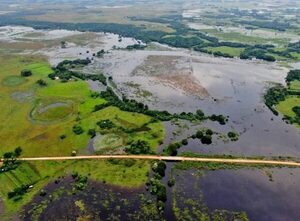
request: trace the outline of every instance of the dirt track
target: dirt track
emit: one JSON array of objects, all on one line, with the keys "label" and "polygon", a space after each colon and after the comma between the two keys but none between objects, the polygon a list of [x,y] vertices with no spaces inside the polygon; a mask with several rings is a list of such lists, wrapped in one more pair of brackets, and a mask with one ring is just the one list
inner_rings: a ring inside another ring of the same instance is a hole
[{"label": "dirt track", "polygon": [[185,161],[206,162],[224,163],[233,164],[257,164],[266,165],[283,166],[287,166],[300,167],[300,162],[290,161],[265,160],[247,159],[236,159],[218,158],[192,157],[170,156],[143,155],[94,155],[90,156],[77,156],[71,157],[73,156],[65,157],[43,157],[23,158],[19,158],[20,161],[50,161],[69,160],[73,160],[96,159],[130,159],[153,160],[176,161]]}]

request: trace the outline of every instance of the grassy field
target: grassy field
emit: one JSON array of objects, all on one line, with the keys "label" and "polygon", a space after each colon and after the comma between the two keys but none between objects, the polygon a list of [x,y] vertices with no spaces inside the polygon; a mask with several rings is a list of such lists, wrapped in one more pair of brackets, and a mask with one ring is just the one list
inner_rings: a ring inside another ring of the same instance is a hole
[{"label": "grassy field", "polygon": [[240,56],[241,52],[243,52],[244,48],[236,48],[224,46],[220,46],[222,47],[208,47],[204,49],[208,49],[206,50],[213,52],[217,52],[217,51],[228,54],[232,56],[236,57]]},{"label": "grassy field", "polygon": [[292,81],[289,87],[289,89],[294,90],[300,90],[300,81],[294,80],[296,81]]},{"label": "grassy field", "polygon": [[226,32],[220,31],[216,29],[204,29],[206,30],[201,30],[211,35],[217,37],[225,41],[229,41],[245,43],[250,44],[262,44],[273,43],[281,45],[285,44],[287,41],[286,39],[274,38],[273,39],[267,38],[260,38],[262,37],[244,35],[240,33],[236,32]]},{"label": "grassy field", "polygon": [[[69,156],[74,149],[79,153],[87,154],[87,147],[90,137],[87,133],[89,129],[101,130],[96,125],[97,121],[110,119],[116,126],[128,129],[138,129],[131,133],[124,133],[126,141],[132,141],[140,139],[148,141],[153,151],[156,149],[159,143],[164,137],[164,128],[162,122],[152,122],[151,117],[141,114],[122,111],[115,107],[109,107],[93,113],[94,105],[105,103],[104,99],[91,97],[91,92],[87,83],[83,81],[75,81],[64,83],[48,79],[48,74],[53,71],[43,58],[28,56],[0,56],[0,82],[1,86],[0,93],[1,102],[0,107],[2,111],[0,115],[0,154],[13,150],[16,146],[21,146],[23,150],[23,156]],[[70,162],[45,162],[23,163],[16,170],[0,174],[0,197],[4,201],[5,209],[4,217],[8,219],[30,201],[45,185],[59,176],[76,171],[84,175],[89,175],[90,179],[124,187],[137,187],[145,183],[149,169],[149,162],[135,161],[131,162],[125,161],[72,161]],[[22,184],[33,184],[33,188],[16,202],[7,198],[7,193]],[[84,132],[77,136],[73,131],[73,125],[80,125]],[[20,72],[24,69],[31,70],[33,74],[29,77],[20,77]],[[40,79],[44,80],[48,86],[42,87],[35,82]]]},{"label": "grassy field", "polygon": [[[91,98],[89,88],[86,82],[82,81],[76,81],[65,83],[49,80],[47,75],[52,72],[48,64],[43,61],[32,58],[24,61],[22,57],[5,59],[3,56],[0,60],[3,64],[1,72],[0,80],[5,86],[1,87],[0,96],[3,98],[0,106],[3,111],[0,116],[1,138],[0,143],[1,147],[0,154],[13,149],[17,146],[21,146],[24,150],[24,156],[57,156],[70,155],[73,150],[84,151],[88,143],[89,137],[87,134],[88,129],[96,128],[96,121],[110,119],[116,124],[125,128],[138,128],[149,122],[151,118],[145,115],[125,112],[113,107],[109,107],[103,110],[96,112],[92,112],[94,105],[106,102],[100,98]],[[130,135],[134,140],[137,137],[146,139],[151,141],[153,149],[157,146],[158,142],[163,136],[163,132],[162,125],[154,123],[149,125],[155,129],[150,132],[141,132]],[[33,75],[20,82],[19,78],[21,69],[27,69],[32,70]],[[79,136],[73,133],[72,129],[75,124],[83,127],[84,133]],[[35,83],[39,79],[43,79],[49,84],[45,87],[40,87]],[[17,92],[20,98],[16,100],[12,95]],[[14,76],[13,80],[7,80],[10,76]],[[60,135],[65,135],[65,139],[60,139]],[[32,94],[29,98],[25,94]],[[60,106],[56,104],[68,104]],[[149,138],[158,137],[153,140]],[[22,96],[27,98],[22,100]]]},{"label": "grassy field", "polygon": [[284,115],[292,117],[296,117],[296,113],[291,109],[296,106],[300,106],[300,97],[294,96],[289,96],[283,101],[279,103],[276,107],[276,109]]}]

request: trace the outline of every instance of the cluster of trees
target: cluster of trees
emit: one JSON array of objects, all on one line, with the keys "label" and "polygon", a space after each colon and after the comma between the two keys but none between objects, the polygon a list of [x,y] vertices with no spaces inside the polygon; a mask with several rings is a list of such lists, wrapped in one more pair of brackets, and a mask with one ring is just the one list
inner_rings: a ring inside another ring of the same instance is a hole
[{"label": "cluster of trees", "polygon": [[79,73],[71,70],[69,69],[74,68],[78,66],[84,66],[89,64],[92,62],[88,59],[78,59],[73,61],[67,60],[60,62],[54,69],[53,67],[54,73],[49,74],[48,77],[52,79],[53,80],[57,77],[63,82],[69,81],[72,78],[78,78],[82,80],[89,80],[98,81],[102,83],[103,85],[107,85],[107,80],[103,73],[97,74],[87,74]]},{"label": "cluster of trees", "polygon": [[156,196],[157,200],[158,209],[161,210],[165,209],[164,208],[164,203],[165,203],[167,199],[166,188],[160,181],[165,175],[166,165],[166,163],[162,161],[156,161],[152,166],[152,170],[154,173],[152,178],[146,183],[147,187],[147,189],[150,188],[150,193]]},{"label": "cluster of trees", "polygon": [[236,133],[231,131],[227,133],[227,135],[230,139],[232,141],[237,141],[239,139],[239,135]]},{"label": "cluster of trees", "polygon": [[129,146],[125,148],[125,152],[131,154],[147,154],[151,153],[150,147],[149,143],[143,140],[139,140],[132,142]]},{"label": "cluster of trees", "polygon": [[89,177],[78,174],[78,172],[73,172],[72,174],[72,178],[73,178],[75,182],[73,187],[75,191],[76,190],[80,190],[80,191],[84,190],[87,185],[88,178]]},{"label": "cluster of trees", "polygon": [[32,71],[30,70],[25,69],[21,71],[21,76],[24,77],[28,77],[32,75]]},{"label": "cluster of trees", "polygon": [[[282,85],[278,84],[273,87],[269,88],[267,92],[264,96],[265,103],[270,110],[276,115],[278,115],[278,111],[273,107],[276,105],[280,102],[285,100],[286,96],[291,95],[300,95],[300,92],[298,91],[289,90],[285,87]],[[287,75],[286,79],[286,83],[289,85],[292,81],[296,80],[300,80],[300,70],[290,70]],[[289,121],[291,119],[287,117]]]},{"label": "cluster of trees", "polygon": [[190,113],[183,112],[179,114],[172,114],[167,111],[149,110],[148,106],[136,101],[132,99],[130,100],[123,96],[122,100],[118,97],[110,87],[107,87],[107,90],[100,93],[100,97],[104,98],[108,102],[104,104],[96,105],[95,104],[94,111],[97,111],[105,108],[109,106],[115,106],[119,108],[124,111],[142,113],[146,115],[150,116],[158,120],[165,121],[169,121],[173,119],[179,119],[191,121],[204,120],[208,118],[214,121],[218,121],[222,125],[226,123],[227,119],[221,115],[213,115],[207,118],[202,111],[198,110],[194,113],[188,112]]},{"label": "cluster of trees", "polygon": [[276,115],[278,115],[278,111],[273,107],[276,105],[280,102],[285,100],[285,98],[288,94],[287,90],[284,86],[280,85],[276,85],[276,86],[270,88],[264,96],[265,103],[268,108]]},{"label": "cluster of trees", "polygon": [[132,45],[128,45],[126,48],[126,49],[131,50],[142,50],[146,48],[147,46],[146,45],[138,44],[134,44]]},{"label": "cluster of trees", "polygon": [[241,53],[240,58],[243,59],[250,59],[254,58],[263,60],[267,61],[272,62],[276,61],[275,57],[269,54],[268,55],[268,50],[261,48],[262,47],[258,48],[257,46],[252,46],[254,47],[249,47],[247,48]]},{"label": "cluster of trees", "polygon": [[27,192],[30,187],[30,185],[26,185],[22,184],[21,186],[14,188],[14,190],[10,192],[8,192],[8,198],[10,199],[15,198],[14,200],[16,201],[21,199],[23,195],[27,193]]},{"label": "cluster of trees", "polygon": [[184,37],[179,35],[175,35],[173,36],[164,37],[159,41],[162,43],[170,45],[174,47],[189,48],[191,48],[204,42],[203,41],[203,40],[195,36],[188,37]]},{"label": "cluster of trees", "polygon": [[300,81],[300,70],[290,70],[287,75],[286,80],[286,82],[289,86],[290,82],[291,82],[295,80],[296,80]]},{"label": "cluster of trees", "polygon": [[102,129],[106,129],[108,130],[113,128],[117,126],[110,120],[108,119],[106,120],[102,120],[97,122],[96,124]]},{"label": "cluster of trees", "polygon": [[243,24],[250,25],[262,28],[278,30],[279,31],[287,31],[285,30],[291,27],[291,25],[287,22],[280,22],[276,20],[271,21],[265,20],[241,20],[237,21],[241,24]]},{"label": "cluster of trees", "polygon": [[[168,32],[149,30],[143,26],[139,26],[124,24],[98,23],[58,23],[42,21],[28,21],[23,19],[19,19],[15,17],[13,19],[8,16],[2,16],[1,25],[10,24],[24,25],[33,27],[36,29],[62,29],[83,31],[106,32],[115,33],[125,37],[132,37],[140,40],[146,43],[153,41],[168,44],[175,47],[192,48],[199,51],[209,52],[203,49],[208,46],[217,47],[221,46],[238,47],[249,47],[250,45],[232,42],[221,42],[215,37],[210,36],[197,30],[188,28],[182,21],[182,16],[170,15],[172,16],[162,16],[158,18],[151,18],[131,17],[132,20],[147,21],[163,23],[167,24],[176,31],[171,37]],[[276,21],[245,21],[243,20],[239,22],[251,25],[279,30],[284,30],[289,27],[290,24]],[[272,62],[274,57],[265,53],[263,54],[259,52],[258,56],[247,56],[247,53],[242,56],[244,59],[254,57],[258,59],[263,59]],[[228,53],[216,53],[215,56],[231,57]],[[96,54],[100,57],[104,54],[104,50],[102,50]],[[293,45],[291,43],[290,47],[292,51],[299,46]],[[133,47],[141,47],[137,45]]]},{"label": "cluster of trees", "polygon": [[23,151],[21,147],[17,147],[13,152],[7,152],[3,154],[3,164],[0,169],[0,173],[10,171],[16,169],[19,165],[19,161],[18,163],[17,158],[21,156],[22,152]]},{"label": "cluster of trees", "polygon": [[103,56],[105,53],[104,49],[101,50],[96,53],[97,58],[98,57],[103,57]]},{"label": "cluster of trees", "polygon": [[212,143],[212,139],[213,131],[209,129],[208,129],[205,131],[198,130],[196,133],[197,134],[192,135],[192,138],[194,139],[198,138],[196,139],[200,139],[202,144],[206,144],[208,145]]}]

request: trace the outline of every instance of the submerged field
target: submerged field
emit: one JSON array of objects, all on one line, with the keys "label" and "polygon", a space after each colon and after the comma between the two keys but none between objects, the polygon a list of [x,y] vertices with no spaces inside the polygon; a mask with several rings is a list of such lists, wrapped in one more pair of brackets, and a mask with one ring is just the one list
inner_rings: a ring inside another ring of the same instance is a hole
[{"label": "submerged field", "polygon": [[[22,2],[18,5],[0,4],[0,55],[0,156],[14,153],[21,147],[21,157],[26,157],[123,154],[149,154],[199,156],[229,158],[242,157],[286,159],[300,160],[299,128],[284,122],[297,119],[300,103],[298,94],[300,87],[299,79],[291,82],[286,89],[295,94],[290,94],[271,108],[267,107],[264,98],[268,88],[274,83],[284,85],[286,74],[300,58],[299,35],[298,3],[294,1],[287,6],[281,1],[274,2],[256,1],[251,2],[213,1],[140,1],[86,1],[75,5],[68,0],[63,3],[56,1],[47,4]],[[16,168],[0,171],[0,220],[135,220],[183,220],[219,221],[280,220],[294,221],[299,215],[299,204],[297,199],[299,175],[298,169],[211,163],[170,162],[129,160],[85,160],[25,162],[15,164]],[[271,112],[272,108],[279,113],[277,117]],[[26,77],[20,73],[33,73]]]}]

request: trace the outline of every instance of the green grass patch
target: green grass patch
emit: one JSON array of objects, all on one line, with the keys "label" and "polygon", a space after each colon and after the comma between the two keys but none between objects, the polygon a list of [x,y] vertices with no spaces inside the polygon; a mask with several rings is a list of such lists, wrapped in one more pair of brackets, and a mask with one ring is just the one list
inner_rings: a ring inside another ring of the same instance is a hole
[{"label": "green grass patch", "polygon": [[210,47],[204,48],[211,52],[219,52],[217,51],[228,54],[235,57],[239,57],[242,52],[243,52],[244,48],[237,48],[225,46],[220,46],[222,47]]},{"label": "green grass patch", "polygon": [[291,109],[296,106],[300,106],[300,97],[294,96],[287,96],[285,100],[279,103],[276,107],[277,110],[281,113],[286,116],[292,117],[292,118],[296,117],[296,113]]},{"label": "green grass patch", "polygon": [[294,90],[300,90],[300,81],[296,80],[295,80],[291,82],[290,83],[289,89]]},{"label": "green grass patch", "polygon": [[2,84],[2,85],[6,86],[11,87],[17,86],[24,83],[25,81],[26,83],[26,78],[19,76],[7,76],[7,77],[3,79]]}]

